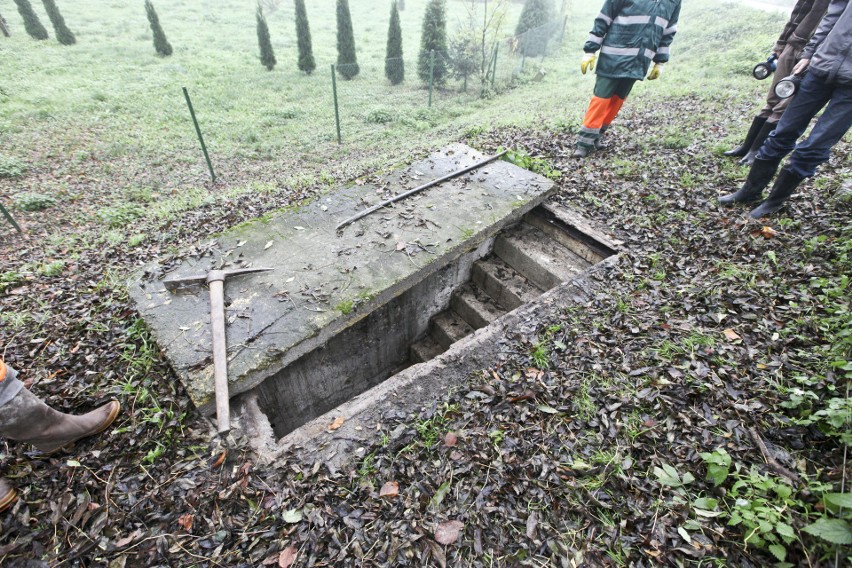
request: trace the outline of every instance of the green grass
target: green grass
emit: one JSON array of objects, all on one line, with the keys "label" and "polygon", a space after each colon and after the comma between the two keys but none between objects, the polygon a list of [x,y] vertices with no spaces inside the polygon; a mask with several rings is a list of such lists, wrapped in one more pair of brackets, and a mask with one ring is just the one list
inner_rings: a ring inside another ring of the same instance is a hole
[{"label": "green grass", "polygon": [[[139,203],[154,201],[149,214],[169,217],[205,201],[199,196],[184,205],[161,202],[175,189],[206,194],[207,171],[180,87],[188,88],[216,170],[239,169],[243,174],[228,195],[253,190],[247,180],[274,171],[280,188],[294,188],[322,177],[324,183],[333,186],[373,168],[409,161],[411,156],[467,134],[475,136],[484,129],[509,125],[545,127],[580,123],[595,78],[578,74],[577,63],[586,34],[599,5],[570,1],[564,46],[558,53],[542,61],[527,62],[527,71],[546,68],[546,78],[484,99],[460,92],[460,82],[435,93],[432,109],[427,108],[428,93],[415,74],[424,2],[411,2],[401,14],[406,78],[401,87],[391,87],[382,75],[389,6],[364,0],[350,1],[361,74],[352,81],[338,80],[344,145],[336,145],[330,66],[336,61],[334,0],[319,0],[308,5],[317,70],[309,76],[297,71],[293,5],[287,1],[266,15],[279,65],[270,73],[259,63],[253,4],[235,0],[207,3],[178,0],[156,6],[164,29],[176,52],[169,58],[156,57],[143,8],[133,3],[80,0],[62,11],[66,21],[78,38],[77,46],[63,47],[54,40],[35,42],[22,32],[19,14],[7,9],[5,15],[16,34],[0,43],[0,71],[5,80],[0,99],[0,135],[5,176],[25,177],[34,171],[51,174],[38,187],[48,195],[67,193],[61,178],[85,175],[103,184],[93,194],[114,200],[124,193]],[[686,4],[672,60],[662,81],[637,85],[634,97],[700,93],[708,102],[708,113],[747,90],[762,92],[766,86],[748,77],[753,61],[769,49],[783,16],[753,12],[704,0]],[[449,34],[466,18],[466,1],[447,2]],[[501,37],[507,37],[514,28],[522,5],[510,2]],[[742,23],[737,29],[716,15],[722,10]],[[623,176],[638,172],[636,165],[624,163]],[[668,145],[680,147],[686,140],[673,136]],[[91,196],[72,191],[68,198],[86,199]],[[505,54],[499,63],[511,67],[512,61]],[[734,28],[738,41],[730,44]],[[500,78],[508,72],[500,65]]]}]

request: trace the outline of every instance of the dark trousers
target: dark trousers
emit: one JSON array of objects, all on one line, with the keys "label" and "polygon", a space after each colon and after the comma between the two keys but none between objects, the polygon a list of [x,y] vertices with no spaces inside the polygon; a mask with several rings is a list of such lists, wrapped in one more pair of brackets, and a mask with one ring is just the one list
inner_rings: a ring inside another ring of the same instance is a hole
[{"label": "dark trousers", "polygon": [[[785,167],[800,177],[812,177],[819,165],[828,161],[831,149],[846,133],[852,125],[852,84],[842,84],[826,81],[826,78],[809,72],[802,81],[798,92],[781,118],[775,130],[767,139],[758,152],[757,158],[764,160],[779,160],[793,151]],[[824,107],[824,111],[814,126],[808,138],[797,145],[796,141],[802,136],[813,118]]]}]

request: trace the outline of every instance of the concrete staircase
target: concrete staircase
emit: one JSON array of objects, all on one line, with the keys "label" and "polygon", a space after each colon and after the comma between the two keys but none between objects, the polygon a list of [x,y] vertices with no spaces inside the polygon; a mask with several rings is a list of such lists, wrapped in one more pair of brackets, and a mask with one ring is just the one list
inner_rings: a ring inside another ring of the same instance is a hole
[{"label": "concrete staircase", "polygon": [[497,235],[491,253],[473,264],[471,280],[453,292],[449,307],[431,318],[428,334],[410,346],[411,363],[425,362],[442,353],[458,340],[487,325],[509,311],[533,300],[546,291],[574,277],[611,254],[611,250],[602,249],[595,241],[584,237],[584,233],[560,221],[560,216],[553,206],[542,205],[529,213],[518,223]]}]

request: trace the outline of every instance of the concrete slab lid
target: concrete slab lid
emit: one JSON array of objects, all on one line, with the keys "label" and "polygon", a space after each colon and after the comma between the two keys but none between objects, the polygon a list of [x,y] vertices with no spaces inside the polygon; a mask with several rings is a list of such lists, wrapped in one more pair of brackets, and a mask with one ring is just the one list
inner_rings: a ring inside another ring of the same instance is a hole
[{"label": "concrete slab lid", "polygon": [[[464,145],[455,143],[402,170],[388,174],[380,183],[357,184],[322,197],[295,211],[283,211],[271,218],[251,222],[221,233],[200,257],[186,259],[168,274],[169,278],[203,274],[212,269],[271,267],[272,272],[239,276],[225,282],[229,387],[231,396],[250,390],[306,353],[323,345],[329,338],[487,238],[543,201],[553,191],[552,181],[501,160],[424,191],[370,215],[337,233],[336,224],[387,198],[482,160],[486,156]],[[195,405],[205,414],[214,411],[213,369],[208,292],[204,287],[178,294],[167,291],[159,279],[145,279],[142,274],[162,274],[159,266],[151,266],[130,279],[129,293]]]}]

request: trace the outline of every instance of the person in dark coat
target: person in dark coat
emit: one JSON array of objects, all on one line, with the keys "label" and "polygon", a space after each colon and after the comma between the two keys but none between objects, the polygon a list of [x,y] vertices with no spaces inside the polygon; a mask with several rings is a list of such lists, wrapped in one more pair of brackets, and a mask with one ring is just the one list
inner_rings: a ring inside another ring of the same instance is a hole
[{"label": "person in dark coat", "polygon": [[830,0],[798,0],[785,27],[772,50],[777,58],[777,66],[766,100],[766,104],[754,119],[742,144],[731,150],[724,152],[724,156],[741,157],[740,163],[750,165],[760,147],[777,124],[791,99],[778,97],[775,93],[775,87],[780,80],[790,75],[794,66],[799,59],[802,51],[812,36],[825,13]]},{"label": "person in dark coat", "polygon": [[[782,116],[776,129],[769,136],[758,152],[744,185],[737,192],[719,197],[721,204],[746,203],[760,200],[764,190],[773,179],[783,158],[792,151],[791,155],[780,172],[767,198],[749,214],[755,219],[778,212],[803,180],[814,175],[818,167],[829,159],[832,147],[843,138],[852,125],[852,7],[849,0],[831,0],[828,9],[815,34],[805,48],[793,72],[799,75],[806,73],[793,100]],[[812,119],[821,111],[821,115],[813,127],[807,139],[797,145],[797,140],[804,134]]]},{"label": "person in dark coat", "polygon": [[597,66],[594,93],[578,136],[573,156],[582,159],[595,149],[602,148],[601,138],[617,115],[636,81],[645,79],[654,80],[661,76],[664,63],[668,62],[672,42],[676,33],[682,0],[606,0],[594,22],[594,26],[584,46],[585,54],[581,62],[581,70],[583,74],[595,68],[596,54],[600,51],[600,59]]}]

